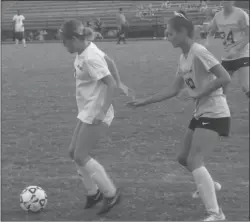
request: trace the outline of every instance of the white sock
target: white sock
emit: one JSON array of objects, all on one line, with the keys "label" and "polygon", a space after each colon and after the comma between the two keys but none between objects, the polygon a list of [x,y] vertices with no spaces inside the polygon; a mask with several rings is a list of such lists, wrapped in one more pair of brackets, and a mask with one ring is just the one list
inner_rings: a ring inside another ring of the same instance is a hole
[{"label": "white sock", "polygon": [[22,42],[25,47],[26,45],[26,40],[24,39],[23,38]]},{"label": "white sock", "polygon": [[214,184],[213,180],[207,169],[203,166],[199,168],[194,170],[192,173],[194,177],[195,182],[201,198],[204,204],[206,209],[208,212],[212,212],[219,213],[219,208],[216,195]]},{"label": "white sock", "polygon": [[116,193],[116,188],[112,180],[110,179],[102,165],[97,161],[94,159],[92,158],[85,164],[84,168],[86,171],[95,182],[99,188],[102,193],[107,197],[113,197]]},{"label": "white sock", "polygon": [[77,166],[77,172],[80,177],[81,180],[83,184],[86,191],[87,195],[94,195],[96,194],[98,190],[98,186],[96,184],[89,175],[83,168],[84,167],[81,167]]},{"label": "white sock", "polygon": [[19,43],[18,39],[16,39],[15,42],[17,45]]}]

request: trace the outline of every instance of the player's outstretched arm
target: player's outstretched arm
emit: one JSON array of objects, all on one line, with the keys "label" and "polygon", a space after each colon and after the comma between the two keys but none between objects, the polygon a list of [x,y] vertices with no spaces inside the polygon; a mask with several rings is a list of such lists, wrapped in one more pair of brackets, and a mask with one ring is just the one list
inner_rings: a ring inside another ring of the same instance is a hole
[{"label": "player's outstretched arm", "polygon": [[126,85],[123,84],[120,78],[120,75],[115,63],[114,60],[109,57],[110,56],[105,55],[105,57],[104,57],[109,69],[115,81],[117,86],[122,92],[124,94],[127,96],[131,96],[132,98],[134,97],[134,93],[133,90],[129,89]]},{"label": "player's outstretched arm", "polygon": [[131,102],[128,103],[128,106],[133,107],[145,106],[146,105],[155,103],[163,101],[171,98],[177,96],[183,87],[184,83],[183,77],[181,76],[176,76],[174,83],[171,87],[167,87],[162,90],[158,93],[144,99],[136,99]]},{"label": "player's outstretched arm", "polygon": [[206,40],[205,45],[207,48],[210,44],[216,33],[218,29],[218,27],[216,23],[215,16],[209,25],[208,28],[208,34]]}]

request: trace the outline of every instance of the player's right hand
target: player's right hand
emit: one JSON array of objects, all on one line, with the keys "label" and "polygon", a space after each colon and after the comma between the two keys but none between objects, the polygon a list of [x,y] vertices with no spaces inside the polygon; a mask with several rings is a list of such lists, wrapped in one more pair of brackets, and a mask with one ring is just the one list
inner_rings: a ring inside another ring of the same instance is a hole
[{"label": "player's right hand", "polygon": [[133,108],[135,108],[146,105],[146,100],[144,99],[135,99],[132,101],[127,103],[127,106]]}]

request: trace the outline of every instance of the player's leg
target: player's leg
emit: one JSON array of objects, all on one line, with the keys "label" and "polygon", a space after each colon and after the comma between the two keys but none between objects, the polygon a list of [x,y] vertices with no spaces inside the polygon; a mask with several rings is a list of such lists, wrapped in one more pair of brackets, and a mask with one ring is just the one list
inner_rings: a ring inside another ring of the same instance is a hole
[{"label": "player's leg", "polygon": [[[214,182],[210,174],[206,168],[204,164],[204,156],[208,156],[218,141],[218,133],[210,129],[196,128],[193,137],[192,144],[187,161],[188,167],[192,172],[195,182],[199,191],[199,194],[204,204],[207,211],[210,215],[208,220],[224,220],[225,216],[219,207],[218,203],[215,189]],[[201,126],[205,123],[207,124],[203,126],[208,126],[214,124],[207,119],[202,122],[203,117],[200,120]]]},{"label": "player's leg", "polygon": [[68,153],[69,151],[69,156],[73,161],[74,159],[74,154],[76,146],[76,142],[77,136],[79,133],[80,127],[82,123],[81,121],[77,119],[76,127],[75,127],[71,141],[70,145],[69,146]]},{"label": "player's leg", "polygon": [[121,28],[120,37],[121,35],[121,40],[125,43],[126,43],[125,36],[125,25],[122,25]]},{"label": "player's leg", "polygon": [[[86,172],[89,176],[97,185],[104,196],[103,205],[99,213],[104,213],[108,212],[111,208],[119,202],[120,195],[115,186],[113,182],[108,175],[105,170],[103,166],[96,160],[89,155],[89,152],[97,146],[99,142],[101,133],[105,127],[103,124],[99,125],[93,125],[85,123],[82,123],[77,138],[76,143],[76,147],[74,155],[74,159],[77,165],[80,172]],[[91,197],[96,197],[91,199],[95,199],[98,194],[99,190],[96,190],[96,195]]]},{"label": "player's leg", "polygon": [[[196,127],[198,120],[197,120],[194,118],[193,118],[190,123],[189,127],[184,137],[184,139],[182,143],[181,149],[178,155],[177,160],[181,166],[185,167],[189,172],[192,172],[192,170],[193,169],[189,168],[188,163],[187,164],[189,154],[191,149],[193,137],[194,131]],[[217,182],[214,181],[214,185],[216,190],[220,190],[221,189],[221,185]],[[199,196],[199,192],[197,189],[192,195],[193,198],[198,198]]]},{"label": "player's leg", "polygon": [[[182,143],[181,149],[178,155],[177,160],[180,165],[184,167],[189,171],[191,172],[188,168],[187,160],[188,158],[191,147],[192,140],[194,132],[194,130],[190,129],[188,129],[184,137],[184,139]],[[194,120],[196,119],[192,120],[192,121],[196,121]]]},{"label": "player's leg", "polygon": [[24,32],[21,32],[21,35],[23,46],[26,47],[26,41]]},{"label": "player's leg", "polygon": [[164,32],[164,38],[162,39],[167,40],[167,29],[165,29]]},{"label": "player's leg", "polygon": [[15,42],[17,46],[19,43],[20,33],[19,32],[15,32]]},{"label": "player's leg", "polygon": [[[102,195],[99,191],[98,193],[98,187],[90,177],[87,172],[79,168],[79,167],[76,163],[77,172],[84,186],[85,190],[87,194],[87,200],[85,205],[85,209],[90,208],[96,204],[96,203],[102,199]],[[76,147],[76,142],[82,123],[80,120],[77,120],[77,122],[72,138],[69,148],[69,155],[72,160],[74,160],[74,155]]]},{"label": "player's leg", "polygon": [[15,40],[15,35],[13,30],[12,32],[12,37],[13,43]]},{"label": "player's leg", "polygon": [[247,58],[246,57],[245,62],[243,62],[244,67],[239,68],[237,72],[237,75],[238,81],[241,86],[243,91],[247,96],[249,99],[249,58]]},{"label": "player's leg", "polygon": [[[235,62],[235,60],[231,60],[229,61],[226,60],[222,61],[221,65],[225,68],[231,77],[232,77],[236,70],[237,70]],[[227,85],[223,87],[223,94],[226,95],[228,90],[229,85]]]},{"label": "player's leg", "polygon": [[120,44],[121,38],[121,27],[119,27],[117,33],[117,44]]}]

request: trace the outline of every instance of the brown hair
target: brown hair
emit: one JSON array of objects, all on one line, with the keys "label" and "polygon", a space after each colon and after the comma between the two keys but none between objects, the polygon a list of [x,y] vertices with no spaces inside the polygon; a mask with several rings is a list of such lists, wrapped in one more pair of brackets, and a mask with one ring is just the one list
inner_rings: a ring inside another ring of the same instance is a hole
[{"label": "brown hair", "polygon": [[68,39],[72,39],[74,37],[79,38],[77,39],[92,41],[94,40],[94,31],[89,27],[85,27],[81,21],[77,20],[71,20],[64,22],[60,29],[59,28],[59,32],[64,38]]},{"label": "brown hair", "polygon": [[188,19],[185,12],[181,10],[177,12],[174,12],[174,17],[169,20],[169,24],[172,26],[175,31],[180,32],[183,28],[187,30],[188,36],[191,38],[193,38],[194,34],[194,26],[191,20]]}]

